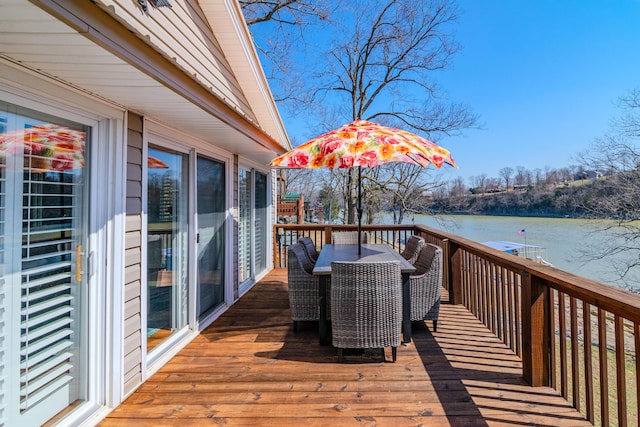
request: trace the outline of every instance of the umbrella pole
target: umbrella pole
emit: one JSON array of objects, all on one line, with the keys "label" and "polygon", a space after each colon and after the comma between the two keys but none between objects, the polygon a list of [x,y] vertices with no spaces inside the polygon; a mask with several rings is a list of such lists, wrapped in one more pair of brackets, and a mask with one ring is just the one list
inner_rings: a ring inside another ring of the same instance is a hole
[{"label": "umbrella pole", "polygon": [[361,256],[361,246],[362,242],[361,233],[362,209],[361,204],[361,193],[362,189],[361,176],[361,166],[358,166],[358,204],[357,208],[358,224],[358,231],[357,235],[358,241],[358,255]]}]

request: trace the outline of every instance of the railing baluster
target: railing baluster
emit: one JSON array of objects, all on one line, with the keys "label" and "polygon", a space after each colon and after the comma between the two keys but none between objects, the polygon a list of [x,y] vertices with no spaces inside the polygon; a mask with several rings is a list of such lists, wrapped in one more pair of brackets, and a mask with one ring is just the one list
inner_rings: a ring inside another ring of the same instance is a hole
[{"label": "railing baluster", "polygon": [[487,328],[491,330],[491,296],[490,298],[491,289],[489,279],[489,273],[490,265],[488,261],[489,260],[481,259],[482,271],[482,285],[484,289],[483,296],[483,305],[484,323]]},{"label": "railing baluster", "polygon": [[514,273],[509,270],[506,286],[507,284],[508,294],[509,318],[509,327],[510,343],[510,347],[512,351],[516,352],[515,326],[515,309],[514,286]]},{"label": "railing baluster", "polygon": [[585,388],[586,412],[587,420],[593,423],[595,422],[593,386],[593,370],[592,341],[591,318],[591,308],[589,303],[583,303],[583,319],[584,355],[585,367],[584,376]]},{"label": "railing baluster", "polygon": [[503,308],[503,330],[504,340],[505,344],[511,347],[512,341],[510,335],[510,330],[509,323],[511,318],[509,308],[510,308],[508,294],[508,270],[503,268],[501,272],[501,281]]},{"label": "railing baluster", "polygon": [[558,309],[559,313],[559,325],[560,347],[560,392],[563,397],[568,398],[568,379],[567,366],[566,321],[566,311],[564,293],[560,292],[559,295],[559,305]]},{"label": "railing baluster", "polygon": [[633,326],[634,340],[635,359],[636,363],[635,362],[636,396],[636,407],[637,411],[636,416],[637,421],[640,422],[640,327],[638,323],[634,322]]},{"label": "railing baluster", "polygon": [[480,290],[478,284],[478,257],[475,255],[471,255],[473,260],[472,265],[471,277],[473,285],[471,288],[472,306],[472,313],[478,317],[479,317],[479,309],[478,311],[479,306]]},{"label": "railing baluster", "polygon": [[480,319],[482,323],[486,326],[488,325],[487,318],[487,305],[486,300],[487,298],[486,276],[485,272],[486,270],[486,261],[480,257],[476,257],[476,264],[478,268],[477,274],[478,286],[478,314]]},{"label": "railing baluster", "polygon": [[502,297],[501,276],[502,268],[501,266],[494,264],[493,280],[492,281],[494,289],[495,301],[495,312],[496,334],[499,337],[504,341],[503,333],[502,316],[503,318]]},{"label": "railing baluster", "polygon": [[624,320],[620,315],[615,315],[615,337],[616,359],[617,398],[618,408],[618,421],[617,425],[621,427],[627,427],[626,397],[626,371],[625,354],[624,331]]},{"label": "railing baluster", "polygon": [[494,264],[494,285],[495,293],[496,315],[496,334],[504,343],[502,318],[503,316],[502,292],[501,279],[502,267]]},{"label": "railing baluster", "polygon": [[598,331],[599,353],[599,369],[600,373],[599,377],[600,385],[601,423],[602,426],[609,426],[609,390],[608,365],[607,336],[606,327],[607,321],[606,316],[606,312],[600,308],[598,308]]},{"label": "railing baluster", "polygon": [[579,354],[578,329],[577,306],[576,299],[572,296],[569,297],[570,313],[570,325],[571,357],[571,368],[572,372],[571,377],[573,403],[574,407],[579,411],[581,410],[580,387]]},{"label": "railing baluster", "polygon": [[551,381],[551,388],[558,390],[557,359],[557,346],[558,334],[556,334],[557,325],[558,325],[557,319],[559,311],[558,308],[558,291],[554,289],[551,289],[550,301],[550,324],[549,328],[551,341],[550,350],[551,365],[550,369]]},{"label": "railing baluster", "polygon": [[466,307],[471,307],[472,303],[471,298],[471,265],[472,261],[470,253],[464,251],[460,251],[464,257],[464,303]]},{"label": "railing baluster", "polygon": [[515,351],[518,356],[522,357],[522,341],[521,314],[521,284],[522,279],[520,274],[514,273],[514,309],[515,319],[514,332],[516,340],[516,346]]},{"label": "railing baluster", "polygon": [[496,318],[495,293],[495,285],[493,272],[494,270],[494,264],[488,261],[487,260],[488,265],[487,272],[488,298],[488,312],[490,325],[490,329],[493,333],[497,335]]}]

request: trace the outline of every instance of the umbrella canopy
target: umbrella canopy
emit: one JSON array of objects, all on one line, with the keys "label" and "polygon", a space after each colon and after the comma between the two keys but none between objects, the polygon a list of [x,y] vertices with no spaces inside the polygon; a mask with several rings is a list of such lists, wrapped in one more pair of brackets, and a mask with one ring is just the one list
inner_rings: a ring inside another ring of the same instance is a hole
[{"label": "umbrella canopy", "polygon": [[432,164],[439,168],[445,163],[457,167],[449,151],[424,138],[412,133],[363,120],[356,120],[310,140],[271,161],[270,165],[274,167],[287,168],[329,168],[374,167],[384,163],[395,162],[404,162],[425,167]]},{"label": "umbrella canopy", "polygon": [[361,208],[361,167],[372,167],[391,162],[403,162],[425,167],[431,164],[439,168],[446,163],[457,167],[449,151],[424,138],[412,133],[363,120],[356,120],[337,129],[323,134],[304,143],[271,161],[270,166],[278,168],[326,168],[330,169],[358,167],[358,237],[360,254],[360,242],[362,209]]}]

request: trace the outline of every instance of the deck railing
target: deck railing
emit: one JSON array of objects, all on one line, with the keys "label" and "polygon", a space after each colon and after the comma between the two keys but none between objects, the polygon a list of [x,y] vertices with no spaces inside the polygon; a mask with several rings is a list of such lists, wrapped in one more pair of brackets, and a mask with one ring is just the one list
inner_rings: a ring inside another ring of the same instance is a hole
[{"label": "deck railing", "polygon": [[[376,243],[385,242],[400,250],[411,234],[421,235],[426,241],[442,246],[444,257],[444,287],[448,289],[451,303],[463,305],[522,359],[524,379],[533,386],[549,386],[554,388],[595,425],[637,426],[640,418],[640,296],[623,290],[520,257],[507,254],[470,240],[421,225],[368,225],[363,227]],[[275,225],[274,230],[274,267],[286,267],[287,247],[303,235],[311,237],[319,250],[330,241],[332,232],[357,229],[352,225]]]}]

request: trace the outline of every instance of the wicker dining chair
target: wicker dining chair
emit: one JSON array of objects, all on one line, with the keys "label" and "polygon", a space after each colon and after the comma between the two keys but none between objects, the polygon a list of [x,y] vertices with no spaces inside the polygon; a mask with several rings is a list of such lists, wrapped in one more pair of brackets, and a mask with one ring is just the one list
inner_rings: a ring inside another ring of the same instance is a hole
[{"label": "wicker dining chair", "polygon": [[392,361],[396,362],[397,348],[401,342],[402,312],[402,288],[401,269],[399,261],[365,263],[331,262],[331,276],[332,288],[331,297],[332,343],[338,350],[339,361],[343,362],[343,349],[354,348],[362,349],[392,347]]},{"label": "wicker dining chair", "polygon": [[442,283],[442,249],[438,246],[427,243],[421,251],[415,264],[416,272],[410,276],[411,312],[411,321],[432,320],[434,332],[437,331],[437,323],[439,315]]},{"label": "wicker dining chair", "polygon": [[[287,262],[288,278],[288,292],[290,309],[293,322],[294,333],[298,331],[298,321],[318,321],[320,317],[319,308],[319,276],[312,274],[313,268],[313,263],[300,243],[294,243],[288,247],[288,258]],[[329,299],[330,297],[330,289],[328,286],[327,291],[327,313],[330,313]]]},{"label": "wicker dining chair", "polygon": [[425,245],[425,241],[422,237],[415,235],[411,235],[407,241],[405,245],[404,249],[401,253],[402,256],[413,265],[416,261],[420,252]]},{"label": "wicker dining chair", "polygon": [[[358,231],[342,231],[340,232],[332,232],[332,244],[358,244]],[[362,243],[365,244],[369,242],[369,233],[364,230],[361,234]]]},{"label": "wicker dining chair", "polygon": [[313,263],[317,261],[319,254],[313,241],[310,237],[305,236],[298,238],[298,242],[302,244],[307,254]]}]

